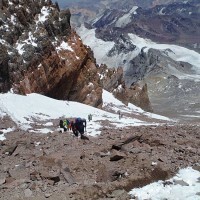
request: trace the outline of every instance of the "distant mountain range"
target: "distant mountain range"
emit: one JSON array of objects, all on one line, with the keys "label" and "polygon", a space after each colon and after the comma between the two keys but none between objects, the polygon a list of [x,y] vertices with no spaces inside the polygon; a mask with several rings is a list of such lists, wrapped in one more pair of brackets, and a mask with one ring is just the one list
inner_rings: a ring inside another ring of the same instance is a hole
[{"label": "distant mountain range", "polygon": [[136,6],[130,7],[128,11],[113,9],[107,9],[101,16],[90,23],[84,23],[88,29],[84,30],[83,26],[77,30],[85,43],[91,47],[98,62],[103,63],[113,67],[122,66],[125,72],[125,80],[128,85],[145,82],[148,88],[148,92],[154,111],[168,114],[169,115],[191,115],[195,118],[199,118],[199,105],[200,93],[199,89],[200,83],[200,56],[198,52],[200,52],[200,11],[200,3],[195,0],[181,2],[164,5],[158,5],[152,8],[147,9],[143,9]]},{"label": "distant mountain range", "polygon": [[58,2],[59,6],[63,9],[70,8],[70,10],[72,14],[72,22],[77,25],[78,24],[79,25],[84,22],[89,22],[95,19],[103,14],[107,9],[111,10],[115,10],[128,11],[134,6],[136,6],[140,7],[144,9],[148,9],[157,6],[155,5],[170,4],[168,3],[184,2],[181,0],[122,0],[124,1],[116,0],[78,0],[70,1],[72,0],[67,1],[63,0],[53,0],[53,2]]},{"label": "distant mountain range", "polygon": [[[92,8],[93,6],[93,9],[97,7],[119,9],[121,10],[128,9],[132,6],[138,6],[144,8],[148,8],[156,6],[156,5],[167,4],[178,2],[184,2],[181,0],[125,0],[121,1],[117,0],[67,0],[69,1],[63,0],[53,0],[53,2],[58,2],[61,8],[67,8],[65,7],[73,8],[71,7],[88,8]],[[183,1],[186,2],[191,1],[189,0],[187,1]]]}]

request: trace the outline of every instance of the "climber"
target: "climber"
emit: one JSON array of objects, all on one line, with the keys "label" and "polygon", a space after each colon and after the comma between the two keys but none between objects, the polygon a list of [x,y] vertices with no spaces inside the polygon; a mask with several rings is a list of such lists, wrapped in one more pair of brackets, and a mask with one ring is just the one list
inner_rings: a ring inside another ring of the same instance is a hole
[{"label": "climber", "polygon": [[79,134],[80,132],[81,137],[84,133],[85,130],[86,132],[86,119],[80,118],[81,117],[77,118],[76,117],[74,125],[76,129],[78,132]]},{"label": "climber", "polygon": [[63,120],[60,120],[60,121],[59,125],[61,129],[63,129],[63,131],[61,130],[61,132],[65,131],[67,131],[67,129],[64,124]]},{"label": "climber", "polygon": [[88,121],[91,121],[92,119],[92,114],[89,114],[88,117]]},{"label": "climber", "polygon": [[119,112],[117,112],[119,116],[119,119],[121,119],[122,115],[120,110],[117,111]]},{"label": "climber", "polygon": [[63,123],[67,130],[68,132],[70,129],[70,121],[67,119],[65,119]]},{"label": "climber", "polygon": [[73,133],[77,138],[78,136],[78,130],[76,128],[74,121],[72,121],[70,122],[71,128],[71,129]]}]

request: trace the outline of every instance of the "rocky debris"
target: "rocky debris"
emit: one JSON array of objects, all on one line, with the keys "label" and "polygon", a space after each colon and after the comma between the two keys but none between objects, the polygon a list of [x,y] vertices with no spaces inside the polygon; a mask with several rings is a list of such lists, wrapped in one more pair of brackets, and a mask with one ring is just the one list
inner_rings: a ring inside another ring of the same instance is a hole
[{"label": "rocky debris", "polygon": [[127,139],[126,140],[121,142],[118,144],[114,144],[112,147],[112,149],[121,150],[123,145],[126,145],[130,143],[135,141],[139,141],[141,137],[141,135],[136,135],[138,136],[132,136]]},{"label": "rocky debris", "polygon": [[84,140],[88,140],[89,142],[89,138],[87,136],[83,135],[81,135],[81,139]]},{"label": "rocky debris", "polygon": [[0,185],[4,184],[6,180],[6,178],[4,177],[2,178],[0,178]]},{"label": "rocky debris", "polygon": [[200,196],[200,192],[199,192],[197,193],[195,194],[199,196]]},{"label": "rocky debris", "polygon": [[[71,196],[75,199],[129,199],[128,191],[135,187],[140,187],[157,180],[166,180],[174,175],[178,169],[190,166],[198,169],[200,151],[198,151],[199,141],[197,138],[199,134],[199,130],[198,126],[180,125],[170,126],[166,126],[132,127],[129,129],[108,129],[102,130],[102,134],[97,137],[91,137],[89,142],[73,137],[71,132],[58,133],[58,132],[49,133],[46,135],[19,131],[17,136],[15,132],[8,134],[7,140],[4,141],[4,145],[0,150],[0,157],[1,161],[0,170],[0,198],[6,200],[11,198],[17,199],[17,196],[22,199],[28,197],[55,199],[65,196]],[[9,155],[3,152],[14,143],[19,144],[15,152]],[[174,183],[181,185],[187,185],[183,182],[175,179]],[[164,182],[166,185],[172,183]],[[41,154],[36,153],[41,151]]]},{"label": "rocky debris", "polygon": [[128,196],[126,191],[124,190],[114,190],[111,194],[107,194],[107,198],[108,197],[112,199],[114,198],[115,200],[115,198],[121,200],[128,200],[129,198],[129,196]]},{"label": "rocky debris", "polygon": [[29,189],[27,189],[24,191],[25,197],[31,197],[32,195],[32,191]]}]

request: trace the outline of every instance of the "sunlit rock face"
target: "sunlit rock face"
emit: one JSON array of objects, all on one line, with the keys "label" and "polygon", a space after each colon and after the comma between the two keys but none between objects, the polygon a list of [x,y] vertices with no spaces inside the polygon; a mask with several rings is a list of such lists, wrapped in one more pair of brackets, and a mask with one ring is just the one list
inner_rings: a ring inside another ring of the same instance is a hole
[{"label": "sunlit rock face", "polygon": [[50,1],[32,1],[2,0],[0,3],[0,64],[0,92],[6,92],[11,89],[16,93],[22,94],[35,93],[39,93],[59,99],[65,99],[77,101],[94,106],[99,106],[102,102],[102,89],[100,86],[100,80],[97,74],[97,66],[93,54],[90,49],[84,46],[79,36],[71,29],[70,20],[71,14],[69,10],[60,10],[58,5],[54,4]]}]

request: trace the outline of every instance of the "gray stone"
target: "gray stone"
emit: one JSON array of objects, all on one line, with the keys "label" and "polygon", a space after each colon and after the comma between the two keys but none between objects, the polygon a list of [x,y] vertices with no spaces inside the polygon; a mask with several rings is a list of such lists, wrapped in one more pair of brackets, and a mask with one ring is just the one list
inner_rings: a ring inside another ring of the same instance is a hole
[{"label": "gray stone", "polygon": [[124,153],[116,151],[113,151],[111,158],[110,156],[110,161],[118,161],[122,159],[126,156]]},{"label": "gray stone", "polygon": [[0,178],[0,185],[4,184],[6,179],[4,176],[4,178]]},{"label": "gray stone", "polygon": [[67,167],[63,169],[62,168],[61,172],[63,175],[66,181],[71,185],[76,183],[75,179],[72,174],[71,174],[69,169]]},{"label": "gray stone", "polygon": [[174,180],[174,184],[177,185],[185,186],[189,186],[189,184],[182,180]]},{"label": "gray stone", "polygon": [[49,198],[52,194],[53,193],[45,193],[44,197],[45,195],[45,198]]},{"label": "gray stone", "polygon": [[12,145],[7,148],[2,152],[5,154],[12,155],[16,149],[17,147],[17,145],[13,144],[15,145]]},{"label": "gray stone", "polygon": [[32,195],[32,191],[29,189],[27,189],[24,191],[25,197],[31,197]]}]

